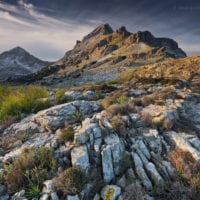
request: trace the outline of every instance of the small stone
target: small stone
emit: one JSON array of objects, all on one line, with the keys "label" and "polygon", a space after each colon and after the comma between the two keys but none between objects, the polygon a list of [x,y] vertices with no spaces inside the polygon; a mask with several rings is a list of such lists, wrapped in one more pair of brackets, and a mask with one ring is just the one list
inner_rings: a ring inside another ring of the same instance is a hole
[{"label": "small stone", "polygon": [[1,195],[5,194],[6,190],[6,187],[5,186],[0,184],[0,195]]},{"label": "small stone", "polygon": [[40,200],[49,200],[49,195],[47,194],[43,194],[40,198]]},{"label": "small stone", "polygon": [[101,196],[103,200],[117,200],[118,196],[119,197],[121,193],[121,188],[115,185],[106,185],[101,191]]},{"label": "small stone", "polygon": [[94,200],[100,200],[100,198],[101,198],[99,194],[96,194],[93,199]]},{"label": "small stone", "polygon": [[67,200],[80,200],[78,196],[78,195],[73,196],[69,195],[67,196]]},{"label": "small stone", "polygon": [[6,195],[0,196],[0,200],[8,200],[9,199],[9,195],[7,193]]},{"label": "small stone", "polygon": [[54,192],[54,188],[52,180],[48,180],[43,183],[44,185],[43,192],[45,193],[49,193]]},{"label": "small stone", "polygon": [[51,193],[51,200],[59,200],[59,198],[56,192],[52,192],[54,193]]}]

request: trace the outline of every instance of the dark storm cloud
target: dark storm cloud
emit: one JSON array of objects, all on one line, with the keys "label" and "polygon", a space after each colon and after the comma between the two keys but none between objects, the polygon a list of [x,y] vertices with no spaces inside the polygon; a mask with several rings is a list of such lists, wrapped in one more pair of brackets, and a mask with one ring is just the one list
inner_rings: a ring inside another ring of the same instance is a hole
[{"label": "dark storm cloud", "polygon": [[[7,10],[8,13],[2,13],[2,16],[14,22],[15,21],[21,23],[21,28],[31,22],[35,20],[35,25],[41,27],[43,20],[46,24],[42,30],[45,40],[43,44],[40,41],[39,45],[41,50],[38,50],[42,57],[47,58],[47,54],[51,55],[52,58],[61,56],[61,52],[71,48],[75,42],[76,39],[81,39],[86,32],[91,30],[101,23],[110,23],[115,29],[122,25],[126,26],[129,31],[136,32],[139,30],[150,30],[155,36],[170,37],[176,40],[185,51],[189,54],[200,53],[200,39],[199,35],[200,31],[199,21],[200,13],[200,3],[196,0],[170,0],[166,1],[152,0],[81,0],[32,0],[22,1],[7,0],[0,2],[8,6],[12,6],[19,8],[19,2],[24,3],[29,15],[22,11],[22,14],[12,11]],[[55,56],[53,56],[53,49],[52,34],[57,34],[55,28],[63,34],[56,35],[59,45],[56,45],[56,40],[54,40],[55,44]],[[28,47],[32,50],[36,51],[36,47],[30,46],[33,44],[29,44]],[[68,35],[70,31],[73,31],[73,37]],[[36,41],[40,36],[39,32],[35,38]],[[54,24],[54,32],[51,24],[52,22]],[[48,37],[48,31],[53,31]],[[59,20],[64,23],[59,24]],[[70,42],[66,42],[69,38]],[[50,44],[48,46],[48,40]]]}]

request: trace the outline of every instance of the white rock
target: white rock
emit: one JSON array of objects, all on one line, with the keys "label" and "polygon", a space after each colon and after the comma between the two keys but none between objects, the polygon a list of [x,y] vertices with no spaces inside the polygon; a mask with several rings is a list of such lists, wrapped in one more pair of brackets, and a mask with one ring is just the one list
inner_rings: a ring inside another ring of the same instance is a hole
[{"label": "white rock", "polygon": [[142,140],[140,140],[138,145],[139,147],[139,148],[149,161],[150,157],[151,159],[151,156],[149,152],[149,151],[146,146]]},{"label": "white rock", "polygon": [[163,179],[159,173],[158,172],[154,164],[150,162],[145,166],[146,170],[151,178],[155,185],[160,187],[163,188],[165,183]]},{"label": "white rock", "polygon": [[121,188],[115,185],[106,185],[101,191],[101,196],[103,200],[117,200],[118,196],[119,197],[121,193]]},{"label": "white rock", "polygon": [[85,144],[90,138],[90,136],[88,132],[84,129],[84,130],[79,131],[79,132],[74,134],[74,139],[75,143],[80,144]]},{"label": "white rock", "polygon": [[44,182],[43,185],[44,185],[43,192],[46,193],[50,193],[54,192],[53,180],[52,182],[52,180],[48,180]]},{"label": "white rock", "polygon": [[119,175],[121,173],[121,169],[123,164],[122,162],[124,153],[125,153],[125,150],[123,145],[120,141],[119,143],[116,143],[111,146],[113,166],[115,175]]},{"label": "white rock", "polygon": [[40,198],[40,200],[48,200],[49,199],[49,195],[47,194],[43,194]]},{"label": "white rock", "polygon": [[51,193],[51,200],[59,200],[59,198],[56,192],[52,192],[54,193]]},{"label": "white rock", "polygon": [[88,170],[90,167],[88,152],[87,146],[81,146],[77,147],[74,147],[71,152],[71,158],[72,164],[73,166],[77,166],[85,170]]},{"label": "white rock", "polygon": [[97,138],[101,138],[102,134],[101,128],[99,127],[97,127],[93,129],[94,138],[97,139]]},{"label": "white rock", "polygon": [[171,140],[178,148],[184,151],[186,151],[190,152],[196,161],[200,163],[200,152],[198,150],[191,146],[191,144],[179,134],[173,131],[169,131],[169,132],[164,133],[165,137],[167,137],[167,139]]},{"label": "white rock", "polygon": [[104,148],[101,153],[102,157],[102,164],[103,174],[104,180],[107,184],[108,183],[115,177],[114,172],[112,158],[111,150],[110,146],[108,146]]},{"label": "white rock", "polygon": [[67,200],[80,200],[78,196],[78,195],[73,196],[69,195],[67,196]]},{"label": "white rock", "polygon": [[107,135],[104,139],[104,140],[107,145],[111,145],[116,143],[120,143],[120,140],[117,134],[111,134]]},{"label": "white rock", "polygon": [[191,138],[193,139],[189,140],[192,145],[198,150],[200,151],[200,139],[198,138]]},{"label": "white rock", "polygon": [[66,91],[64,95],[72,98],[75,100],[81,99],[83,95],[82,94],[80,91]]},{"label": "white rock", "polygon": [[100,138],[98,139],[96,139],[94,143],[94,148],[95,152],[99,153],[100,151],[101,146],[102,142],[102,139]]},{"label": "white rock", "polygon": [[135,169],[138,176],[142,182],[144,186],[147,190],[152,190],[152,186],[151,182],[148,177],[143,167],[143,164],[141,160],[137,154],[136,153],[132,153],[133,161],[134,159]]},{"label": "white rock", "polygon": [[96,194],[93,199],[94,200],[100,200],[100,198],[101,198],[99,194]]},{"label": "white rock", "polygon": [[0,196],[0,200],[8,200],[9,199],[9,195],[7,193],[6,195]]},{"label": "white rock", "polygon": [[88,99],[92,99],[94,97],[95,93],[96,92],[92,91],[88,90],[90,91],[85,91],[83,94],[84,97]]}]

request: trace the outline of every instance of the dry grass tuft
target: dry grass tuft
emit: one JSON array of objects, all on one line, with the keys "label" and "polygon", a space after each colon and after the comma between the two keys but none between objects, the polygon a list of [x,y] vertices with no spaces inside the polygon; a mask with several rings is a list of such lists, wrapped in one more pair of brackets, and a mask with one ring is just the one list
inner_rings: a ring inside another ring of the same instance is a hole
[{"label": "dry grass tuft", "polygon": [[191,154],[191,153],[180,150],[175,150],[171,152],[170,152],[168,156],[169,159],[173,165],[176,169],[179,175],[180,179],[199,191],[200,191],[200,164],[195,160]]}]

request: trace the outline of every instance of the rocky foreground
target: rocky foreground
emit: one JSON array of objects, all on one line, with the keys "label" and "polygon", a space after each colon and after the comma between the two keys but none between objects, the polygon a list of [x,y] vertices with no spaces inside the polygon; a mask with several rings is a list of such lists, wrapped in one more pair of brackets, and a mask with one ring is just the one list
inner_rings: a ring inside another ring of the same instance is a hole
[{"label": "rocky foreground", "polygon": [[[145,82],[129,82],[129,85],[112,85],[114,92],[101,91],[101,96],[94,90],[66,90],[64,96],[71,100],[71,102],[54,106],[27,117],[7,128],[2,134],[2,138],[15,138],[0,158],[0,172],[2,177],[0,183],[0,200],[15,199],[35,199],[32,194],[27,195],[26,189],[14,187],[15,183],[20,181],[16,174],[12,174],[12,180],[8,179],[8,170],[5,165],[12,162],[23,154],[25,150],[43,147],[52,148],[55,168],[44,182],[43,187],[36,199],[44,200],[50,199],[55,200],[59,199],[76,200],[86,199],[91,200],[123,200],[183,199],[199,199],[198,192],[200,184],[199,170],[195,175],[195,167],[200,170],[200,94],[178,84],[166,84]],[[79,187],[73,183],[67,190],[67,185],[63,180],[64,172],[73,167],[82,170],[86,177],[82,185],[79,175],[72,180],[78,180]],[[71,126],[73,137],[65,139],[61,138],[64,128]],[[43,161],[39,160],[40,166]],[[184,159],[186,154],[188,160]],[[72,190],[73,186],[77,189]],[[184,172],[187,167],[187,173]]]}]

